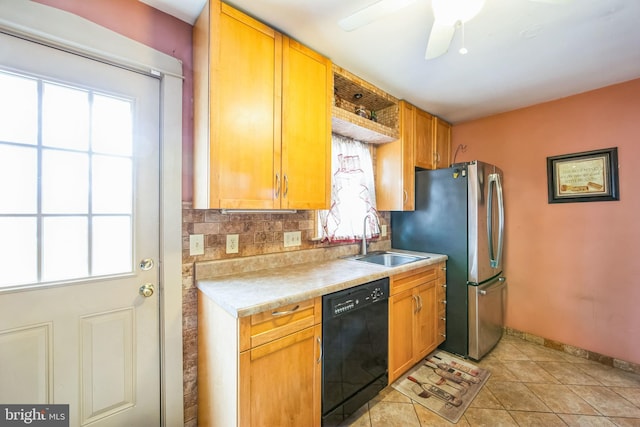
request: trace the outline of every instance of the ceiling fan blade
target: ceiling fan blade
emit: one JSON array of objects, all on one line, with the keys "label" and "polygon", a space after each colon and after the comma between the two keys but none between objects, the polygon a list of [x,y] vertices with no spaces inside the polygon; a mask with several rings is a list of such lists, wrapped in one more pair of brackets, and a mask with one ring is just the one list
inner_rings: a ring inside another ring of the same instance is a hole
[{"label": "ceiling fan blade", "polygon": [[448,50],[455,32],[455,25],[445,24],[441,24],[436,19],[431,30],[425,55],[425,60],[433,59],[446,53]]},{"label": "ceiling fan blade", "polygon": [[403,8],[415,2],[417,0],[381,0],[339,21],[338,24],[344,31],[352,31],[377,20],[387,15]]},{"label": "ceiling fan blade", "polygon": [[573,0],[529,0],[531,1],[540,3],[555,4],[566,4],[571,2]]}]

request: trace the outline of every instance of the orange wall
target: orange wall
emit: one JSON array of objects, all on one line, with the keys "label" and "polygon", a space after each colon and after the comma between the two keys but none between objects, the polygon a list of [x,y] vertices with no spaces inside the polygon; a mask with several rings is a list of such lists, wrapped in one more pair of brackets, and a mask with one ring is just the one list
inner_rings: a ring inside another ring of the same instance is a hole
[{"label": "orange wall", "polygon": [[[640,287],[638,267],[640,263],[640,192],[636,187],[640,181],[633,173],[640,171],[640,79],[578,95],[453,126],[453,150],[461,144],[468,146],[466,152],[459,154],[456,161],[481,160],[499,165],[505,173],[506,236],[505,251],[506,276],[509,283],[506,324],[512,328],[630,362],[640,363]],[[620,201],[548,204],[546,157],[605,148],[618,147]]]}]

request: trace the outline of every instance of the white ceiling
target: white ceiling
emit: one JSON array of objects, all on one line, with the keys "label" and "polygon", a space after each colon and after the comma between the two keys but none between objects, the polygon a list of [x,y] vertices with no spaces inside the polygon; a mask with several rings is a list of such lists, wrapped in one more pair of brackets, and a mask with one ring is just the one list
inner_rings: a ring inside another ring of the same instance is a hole
[{"label": "white ceiling", "polygon": [[[460,30],[456,32],[449,53],[429,61],[424,60],[425,49],[433,18],[429,0],[418,0],[403,9],[352,32],[342,31],[337,24],[339,20],[377,1],[375,0],[228,0],[230,4],[265,22],[329,57],[337,64],[393,95],[454,123],[461,122],[583,92],[640,77],[640,0],[572,0],[562,4],[550,4],[525,0],[487,0],[482,11],[465,25],[465,45],[469,52],[466,56],[458,53],[461,42]],[[140,0],[190,23],[194,22],[206,0]]]}]

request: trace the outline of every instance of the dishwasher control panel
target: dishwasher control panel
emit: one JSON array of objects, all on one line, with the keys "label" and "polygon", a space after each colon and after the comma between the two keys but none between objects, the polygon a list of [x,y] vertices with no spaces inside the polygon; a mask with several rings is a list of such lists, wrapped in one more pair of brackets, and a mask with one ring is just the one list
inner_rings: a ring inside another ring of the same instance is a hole
[{"label": "dishwasher control panel", "polygon": [[325,316],[338,316],[358,309],[374,303],[378,301],[388,299],[389,291],[389,282],[388,278],[384,278],[347,289],[323,296],[323,311]]}]

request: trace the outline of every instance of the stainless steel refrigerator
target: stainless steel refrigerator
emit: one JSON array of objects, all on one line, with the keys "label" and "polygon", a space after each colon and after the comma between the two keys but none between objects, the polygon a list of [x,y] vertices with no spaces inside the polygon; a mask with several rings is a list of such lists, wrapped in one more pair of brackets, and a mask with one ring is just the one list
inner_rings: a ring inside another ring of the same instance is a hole
[{"label": "stainless steel refrigerator", "polygon": [[415,194],[415,212],[391,212],[392,248],[445,254],[448,255],[446,275],[446,338],[439,348],[452,353],[478,360],[493,348],[501,338],[504,324],[506,281],[502,275],[503,267],[502,259],[504,238],[504,201],[502,187],[504,173],[496,166],[477,161],[451,165],[448,169],[416,171]]}]

